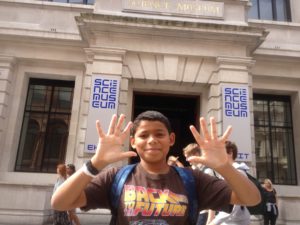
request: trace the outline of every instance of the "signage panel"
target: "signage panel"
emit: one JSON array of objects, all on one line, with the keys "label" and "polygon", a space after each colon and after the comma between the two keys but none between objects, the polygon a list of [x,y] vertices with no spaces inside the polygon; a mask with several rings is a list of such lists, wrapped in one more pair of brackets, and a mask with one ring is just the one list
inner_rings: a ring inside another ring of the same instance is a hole
[{"label": "signage panel", "polygon": [[113,114],[117,114],[120,78],[112,76],[102,75],[93,75],[92,80],[91,93],[89,103],[89,110],[87,118],[87,127],[85,143],[84,151],[90,153],[95,153],[96,148],[98,141],[98,134],[96,128],[96,120],[99,120],[102,128],[104,132],[107,132],[111,118]]},{"label": "signage panel", "polygon": [[171,15],[190,17],[199,17],[220,19],[224,18],[224,2],[202,1],[195,1],[173,0],[122,0],[122,11],[135,12],[152,14]]},{"label": "signage panel", "polygon": [[232,133],[229,139],[237,144],[238,150],[238,154],[237,161],[252,161],[251,146],[252,148],[251,141],[251,126],[250,122],[249,101],[249,93],[247,85],[223,85],[222,88],[223,112],[223,132],[226,130],[227,126],[232,125],[233,128]]}]

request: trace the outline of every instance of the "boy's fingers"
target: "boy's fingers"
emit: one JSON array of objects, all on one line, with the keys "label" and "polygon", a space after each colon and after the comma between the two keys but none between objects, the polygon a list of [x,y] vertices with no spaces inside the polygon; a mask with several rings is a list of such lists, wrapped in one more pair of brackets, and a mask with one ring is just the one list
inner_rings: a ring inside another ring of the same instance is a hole
[{"label": "boy's fingers", "polygon": [[127,152],[122,152],[121,155],[122,159],[124,159],[137,156],[137,153],[133,151],[125,151]]},{"label": "boy's fingers", "polygon": [[201,130],[203,135],[206,140],[210,140],[211,138],[207,128],[207,125],[205,120],[202,116],[200,119],[200,124]]},{"label": "boy's fingers", "polygon": [[105,135],[101,127],[99,120],[96,121],[96,127],[99,138],[100,136],[101,138],[105,136]]},{"label": "boy's fingers", "polygon": [[210,118],[211,128],[211,135],[213,140],[217,140],[218,138],[217,131],[217,127],[216,122],[214,117],[212,117]]},{"label": "boy's fingers", "polygon": [[109,128],[107,134],[110,135],[114,133],[116,124],[117,116],[115,113],[112,117],[111,121],[110,122]]},{"label": "boy's fingers", "polygon": [[133,123],[130,121],[126,126],[122,132],[121,136],[122,134],[122,138],[125,137],[127,137],[130,132],[131,126],[132,128]]},{"label": "boy's fingers", "polygon": [[196,141],[199,145],[200,147],[203,143],[203,141],[200,135],[196,129],[192,124],[190,127],[190,129]]},{"label": "boy's fingers", "polygon": [[230,135],[232,131],[232,126],[228,126],[226,130],[221,138],[222,139],[220,140],[226,142],[224,141],[228,140],[228,138]]},{"label": "boy's fingers", "polygon": [[119,135],[118,134],[121,132],[121,128],[123,123],[125,119],[125,115],[123,114],[121,114],[118,120],[116,127],[115,128],[115,132],[114,130],[115,134]]}]

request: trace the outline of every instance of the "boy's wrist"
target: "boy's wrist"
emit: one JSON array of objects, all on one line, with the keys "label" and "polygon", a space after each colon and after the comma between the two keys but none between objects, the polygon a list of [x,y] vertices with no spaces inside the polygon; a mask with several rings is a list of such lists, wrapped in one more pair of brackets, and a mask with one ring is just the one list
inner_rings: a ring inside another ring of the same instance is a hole
[{"label": "boy's wrist", "polygon": [[234,167],[229,163],[227,163],[223,165],[216,168],[214,168],[214,170],[223,176],[225,174],[229,172],[230,173]]},{"label": "boy's wrist", "polygon": [[101,160],[98,160],[96,155],[94,155],[90,160],[93,167],[97,169],[97,170],[101,170],[107,166],[108,164]]},{"label": "boy's wrist", "polygon": [[100,171],[92,167],[91,166],[90,159],[89,161],[85,163],[82,167],[81,171],[86,175],[92,178],[95,178],[99,172]]}]

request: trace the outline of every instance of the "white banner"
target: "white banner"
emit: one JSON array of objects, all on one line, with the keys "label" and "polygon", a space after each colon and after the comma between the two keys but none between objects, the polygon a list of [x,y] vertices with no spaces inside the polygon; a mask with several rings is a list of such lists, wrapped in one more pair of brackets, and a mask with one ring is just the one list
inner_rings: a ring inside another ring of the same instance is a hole
[{"label": "white banner", "polygon": [[96,128],[96,120],[99,120],[102,128],[104,132],[107,132],[111,118],[113,114],[117,114],[120,79],[119,77],[110,76],[104,75],[92,75],[92,81],[91,92],[89,104],[89,110],[87,118],[87,127],[85,143],[85,147],[84,151],[90,153],[95,153],[97,142],[98,144],[98,134]]},{"label": "white banner", "polygon": [[226,130],[227,126],[232,125],[233,128],[231,136],[228,138],[232,141],[235,142],[238,148],[238,152],[237,161],[252,161],[251,146],[252,148],[251,141],[251,126],[250,122],[249,101],[249,93],[247,85],[223,85],[222,88],[223,112],[223,132]]}]

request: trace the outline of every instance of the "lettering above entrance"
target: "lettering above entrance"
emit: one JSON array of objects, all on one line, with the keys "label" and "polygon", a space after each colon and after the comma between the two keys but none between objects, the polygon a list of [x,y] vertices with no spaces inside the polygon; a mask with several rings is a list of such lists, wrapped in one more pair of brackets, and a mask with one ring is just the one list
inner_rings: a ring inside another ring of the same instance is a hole
[{"label": "lettering above entrance", "polygon": [[192,1],[178,0],[122,0],[122,11],[143,13],[152,14],[168,15],[203,18],[224,19],[224,2],[217,2],[197,0]]}]

